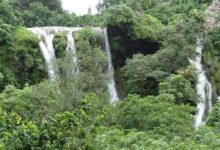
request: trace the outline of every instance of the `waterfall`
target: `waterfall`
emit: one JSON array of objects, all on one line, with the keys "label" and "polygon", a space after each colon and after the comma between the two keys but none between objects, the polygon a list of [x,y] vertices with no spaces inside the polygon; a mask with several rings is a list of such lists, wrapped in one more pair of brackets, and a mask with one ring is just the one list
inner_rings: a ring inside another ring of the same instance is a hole
[{"label": "waterfall", "polygon": [[73,35],[73,31],[69,31],[67,34],[67,47],[66,49],[67,53],[71,55],[73,57],[71,57],[73,64],[73,74],[77,73],[78,75],[79,71],[79,68],[77,64],[77,59],[76,50],[75,43],[72,33]]},{"label": "waterfall", "polygon": [[197,128],[203,124],[204,117],[206,110],[209,110],[212,106],[212,88],[211,84],[207,78],[203,69],[202,60],[202,53],[203,47],[201,39],[199,39],[197,40],[196,49],[197,55],[195,59],[194,60],[190,60],[191,64],[195,66],[198,72],[197,83],[196,85],[197,93],[199,96],[198,102],[197,105],[197,109],[198,111],[195,117],[195,121],[194,126]]},{"label": "waterfall", "polygon": [[68,44],[66,50],[66,51],[72,53],[73,55],[73,59],[72,57],[74,64],[75,67],[77,59],[76,56],[75,45],[74,40],[72,34],[73,32],[82,29],[77,27],[76,28],[58,27],[36,27],[34,28],[29,28],[29,30],[40,38],[41,40],[39,44],[41,50],[45,60],[47,67],[49,79],[53,81],[54,80],[57,78],[57,68],[55,62],[52,60],[55,60],[55,51],[53,45],[53,39],[56,33],[61,32],[67,32],[67,36]]},{"label": "waterfall", "polygon": [[108,37],[107,28],[106,28],[102,30],[104,31],[103,32],[105,41],[105,46],[107,54],[108,60],[108,69],[110,77],[110,82],[109,80],[108,86],[110,97],[110,102],[112,103],[119,100],[118,93],[117,95],[116,85],[114,77],[114,69],[113,67],[111,54],[110,49]]},{"label": "waterfall", "polygon": [[[49,79],[53,81],[57,78],[57,67],[53,60],[55,60],[55,51],[53,45],[53,39],[56,33],[62,32],[66,34],[67,39],[67,43],[66,52],[71,55],[71,59],[73,63],[73,73],[79,73],[79,68],[77,64],[77,57],[76,53],[75,42],[73,36],[73,32],[77,31],[82,29],[83,28],[75,27],[70,28],[66,27],[36,27],[34,28],[29,28],[30,31],[39,37],[41,41],[40,41],[39,45],[46,63],[48,72]],[[106,27],[103,31],[104,38],[105,44],[105,49],[107,54],[108,60],[108,72],[110,76],[110,80],[108,84],[108,89],[110,97],[110,101],[111,103],[116,101],[119,100],[116,88],[116,85],[114,77],[114,71],[112,63],[112,59],[110,49],[108,38],[107,30]],[[93,31],[102,32],[101,28],[92,28],[95,30]]]},{"label": "waterfall", "polygon": [[50,80],[55,80],[56,78],[56,74],[55,67],[52,61],[55,59],[55,51],[53,47],[53,42],[54,34],[49,34],[51,33],[46,30],[44,30],[40,28],[30,28],[32,29],[28,29],[32,32],[37,35],[38,35],[38,36],[41,40],[39,44],[41,50],[45,60],[47,66],[48,74]]}]

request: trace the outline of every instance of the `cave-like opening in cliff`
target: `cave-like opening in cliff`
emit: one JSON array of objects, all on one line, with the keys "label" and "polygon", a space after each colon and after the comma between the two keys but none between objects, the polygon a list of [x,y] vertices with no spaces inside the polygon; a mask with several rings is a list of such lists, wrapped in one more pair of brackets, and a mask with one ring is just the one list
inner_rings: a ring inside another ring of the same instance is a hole
[{"label": "cave-like opening in cliff", "polygon": [[113,26],[109,26],[108,29],[108,33],[111,50],[112,55],[112,59],[114,67],[116,70],[124,66],[127,58],[132,58],[133,55],[136,54],[140,53],[144,55],[150,54],[154,54],[155,52],[159,50],[160,45],[159,42],[151,40],[139,39],[133,39],[126,28],[121,28]]},{"label": "cave-like opening in cliff", "polygon": [[[127,97],[127,92],[124,86],[124,80],[126,80],[123,76],[120,71],[121,68],[124,67],[128,58],[132,58],[134,54],[136,54],[140,53],[144,55],[152,54],[156,53],[159,49],[161,44],[157,41],[150,40],[144,39],[136,39],[132,38],[132,35],[130,35],[129,29],[125,28],[121,28],[114,26],[109,26],[108,29],[108,35],[111,49],[112,59],[113,64],[115,71],[115,77],[117,88],[118,93],[120,98],[124,98]],[[156,82],[153,86],[153,91],[148,94],[152,95],[155,95],[158,88],[158,84]]]}]

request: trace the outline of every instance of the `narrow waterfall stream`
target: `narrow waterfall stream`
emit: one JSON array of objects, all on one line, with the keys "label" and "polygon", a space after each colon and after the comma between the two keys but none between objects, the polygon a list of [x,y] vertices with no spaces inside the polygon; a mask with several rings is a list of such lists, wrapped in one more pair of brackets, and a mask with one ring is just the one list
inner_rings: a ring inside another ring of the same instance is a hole
[{"label": "narrow waterfall stream", "polygon": [[32,29],[28,29],[32,32],[37,35],[38,35],[38,36],[41,40],[39,44],[41,50],[45,60],[47,66],[48,74],[50,80],[55,80],[56,78],[56,74],[55,67],[52,61],[55,59],[55,51],[53,47],[53,42],[54,34],[52,34],[48,31],[41,28],[30,28]]},{"label": "narrow waterfall stream", "polygon": [[[207,78],[205,72],[203,68],[202,60],[202,56],[203,44],[201,39],[198,39],[197,41],[197,45],[196,49],[197,55],[195,59],[194,60],[190,60],[191,64],[193,64],[196,68],[198,71],[198,78],[196,87],[198,95],[200,96],[198,100],[198,102],[197,107],[198,111],[195,117],[195,121],[194,126],[197,128],[203,124],[205,117],[206,113],[212,108],[213,102],[212,103],[213,91],[212,86],[208,79]],[[210,6],[206,9],[205,13],[206,19],[205,17],[205,22],[206,30],[208,30],[216,26],[217,26],[216,18],[219,12],[220,8],[220,0],[213,0]],[[218,97],[218,98],[220,102],[220,97]]]},{"label": "narrow waterfall stream", "polygon": [[73,31],[69,31],[67,34],[67,46],[66,50],[68,54],[72,56],[71,58],[73,63],[73,74],[76,74],[74,73],[78,74],[79,72],[79,67],[77,63],[77,58],[76,51],[75,42],[73,36]]},{"label": "narrow waterfall stream", "polygon": [[109,81],[108,86],[110,97],[110,102],[112,103],[118,101],[119,99],[117,91],[116,86],[114,75],[114,70],[112,62],[112,58],[111,55],[109,42],[108,37],[107,28],[106,28],[102,30],[104,31],[103,32],[105,41],[105,46],[108,58],[108,67],[110,78],[110,83]]},{"label": "narrow waterfall stream", "polygon": [[202,63],[202,56],[203,44],[201,39],[199,39],[197,40],[196,49],[197,55],[195,59],[194,60],[190,60],[191,64],[195,66],[198,72],[198,75],[196,87],[199,97],[197,105],[197,109],[198,111],[195,117],[195,121],[194,126],[197,128],[203,124],[205,112],[211,108],[212,108],[212,88],[211,84],[207,78],[204,71]]}]

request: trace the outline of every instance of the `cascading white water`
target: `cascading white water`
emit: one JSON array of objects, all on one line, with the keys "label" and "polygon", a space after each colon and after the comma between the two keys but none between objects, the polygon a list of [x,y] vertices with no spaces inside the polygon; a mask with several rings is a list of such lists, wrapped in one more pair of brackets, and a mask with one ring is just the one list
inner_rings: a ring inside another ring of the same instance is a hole
[{"label": "cascading white water", "polygon": [[197,128],[202,125],[205,113],[205,111],[210,109],[212,106],[212,88],[211,84],[207,78],[203,69],[202,60],[202,53],[203,45],[201,39],[198,39],[197,41],[197,45],[196,49],[197,55],[195,59],[194,60],[190,60],[191,64],[193,64],[196,68],[198,72],[198,77],[196,86],[197,92],[199,96],[199,101],[198,99],[197,107],[198,111],[195,117],[195,121],[194,126]]},{"label": "cascading white water", "polygon": [[66,49],[67,51],[72,53],[73,55],[73,61],[76,65],[77,58],[76,57],[75,45],[74,40],[72,34],[73,32],[82,29],[77,27],[76,28],[58,27],[38,27],[34,28],[29,28],[29,30],[40,38],[41,40],[39,44],[41,50],[43,54],[45,61],[47,65],[48,71],[48,75],[50,80],[55,80],[57,75],[56,74],[57,70],[56,64],[52,61],[55,60],[55,51],[53,45],[53,39],[56,33],[61,32],[67,32],[67,36],[68,44]]},{"label": "cascading white water", "polygon": [[[52,60],[56,59],[55,58],[55,51],[53,47],[53,42],[54,34],[49,34],[51,33],[46,30],[44,30],[40,28],[30,28],[32,29],[28,29],[32,32],[37,35],[38,35],[41,40],[39,44],[41,50],[44,57],[45,61],[47,65],[48,73],[50,81],[51,80],[55,80],[56,78],[55,67],[53,63],[52,64]],[[43,37],[44,39],[40,38]]]},{"label": "cascading white water", "polygon": [[79,68],[77,64],[77,60],[76,51],[75,43],[72,33],[73,35],[73,31],[69,31],[67,34],[67,46],[66,50],[68,54],[69,52],[72,57],[71,58],[73,62],[73,73],[76,74],[74,73],[78,74],[79,72]]},{"label": "cascading white water", "polygon": [[[66,33],[67,39],[67,44],[66,51],[72,55],[73,55],[72,59],[74,67],[74,72],[79,72],[79,69],[77,63],[77,57],[76,52],[75,43],[72,33],[79,30],[83,28],[75,27],[71,28],[65,27],[37,27],[35,28],[30,28],[29,30],[39,37],[41,40],[39,44],[45,60],[47,65],[49,78],[51,80],[55,80],[56,78],[57,67],[56,66],[53,62],[55,58],[55,51],[53,45],[53,39],[56,33],[61,32],[62,32]],[[106,27],[103,31],[105,43],[105,47],[108,59],[108,71],[110,76],[110,80],[108,84],[108,88],[110,97],[110,101],[111,103],[116,101],[119,100],[117,92],[116,87],[114,76],[114,71],[112,63],[112,59],[110,49],[108,38],[107,30]],[[94,28],[94,30],[98,32],[102,32],[101,28]]]},{"label": "cascading white water", "polygon": [[112,62],[112,58],[111,55],[109,42],[108,37],[107,28],[106,28],[102,30],[104,31],[103,32],[105,41],[105,46],[107,54],[108,60],[108,68],[110,76],[110,80],[108,84],[108,86],[110,97],[110,101],[111,103],[115,102],[119,100],[118,94],[116,89],[116,85],[114,77],[114,70]]}]

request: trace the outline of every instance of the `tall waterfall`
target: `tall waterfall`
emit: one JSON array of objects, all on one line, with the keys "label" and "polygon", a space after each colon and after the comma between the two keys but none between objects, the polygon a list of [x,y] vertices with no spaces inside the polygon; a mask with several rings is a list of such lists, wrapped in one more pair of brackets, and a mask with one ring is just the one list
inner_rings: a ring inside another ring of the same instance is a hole
[{"label": "tall waterfall", "polygon": [[119,98],[117,93],[115,80],[114,75],[114,69],[113,67],[111,54],[110,49],[108,37],[107,29],[106,27],[103,31],[104,35],[105,43],[106,50],[108,58],[108,68],[110,76],[110,83],[109,81],[108,86],[110,97],[110,102],[112,103],[119,100]]},{"label": "tall waterfall", "polygon": [[82,29],[80,28],[76,28],[58,27],[37,27],[35,28],[29,28],[29,30],[40,38],[41,40],[39,44],[41,50],[45,60],[47,66],[48,74],[50,80],[55,80],[57,76],[57,68],[55,62],[52,60],[55,60],[55,51],[53,45],[53,39],[56,33],[61,32],[67,32],[67,36],[68,44],[66,49],[67,51],[72,53],[74,57],[72,62],[76,62],[77,60],[75,54],[76,56],[74,41],[72,34],[73,32]]},{"label": "tall waterfall", "polygon": [[[44,30],[40,28],[33,28],[28,30],[32,31],[35,34],[39,36],[41,40],[39,44],[40,47],[46,63],[47,64],[47,68],[49,77],[49,79],[54,80],[56,77],[55,68],[52,62],[55,58],[55,51],[53,47],[53,41],[54,35],[49,33],[49,32],[46,31],[48,30]],[[43,38],[40,37],[42,36]]]},{"label": "tall waterfall", "polygon": [[73,64],[73,73],[79,73],[79,68],[77,64],[77,60],[76,51],[75,42],[73,36],[73,32],[72,30],[68,32],[67,35],[67,47],[66,49],[67,53],[71,55],[73,57],[71,57]]},{"label": "tall waterfall", "polygon": [[[41,50],[45,60],[47,66],[49,79],[54,81],[57,77],[57,67],[53,60],[55,60],[55,51],[53,45],[53,39],[56,33],[57,33],[61,32],[66,33],[67,39],[67,45],[66,50],[68,54],[71,54],[72,58],[74,72],[79,72],[79,69],[77,63],[77,57],[76,53],[75,42],[73,36],[73,32],[83,29],[81,28],[75,27],[71,28],[65,27],[38,27],[34,28],[30,28],[29,30],[40,38],[41,40],[39,44]],[[105,44],[105,49],[107,54],[108,60],[108,71],[110,76],[110,80],[108,84],[108,88],[110,97],[110,101],[111,103],[116,101],[119,100],[117,92],[116,87],[114,76],[114,71],[112,63],[112,59],[110,49],[108,38],[107,30],[106,28],[102,31],[101,28],[94,28],[95,31],[101,32],[103,33]]]},{"label": "tall waterfall", "polygon": [[198,72],[198,77],[196,86],[197,92],[199,96],[198,103],[197,102],[197,107],[198,111],[195,117],[195,121],[194,125],[197,129],[200,125],[202,125],[204,117],[206,110],[209,110],[212,106],[212,88],[211,84],[207,78],[205,74],[205,72],[203,68],[202,61],[202,55],[203,45],[201,39],[198,39],[197,41],[197,45],[196,49],[197,55],[195,59],[194,60],[190,60],[191,64],[193,64],[196,68]]},{"label": "tall waterfall", "polygon": [[[206,112],[212,108],[212,95],[213,91],[211,83],[210,83],[205,74],[205,71],[203,70],[202,59],[202,51],[203,47],[201,39],[198,39],[197,41],[197,45],[196,52],[198,53],[195,59],[194,60],[190,60],[191,64],[195,65],[195,66],[199,73],[198,75],[198,79],[196,87],[198,95],[200,96],[199,99],[197,106],[198,111],[195,117],[195,122],[194,126],[197,128],[201,125],[202,125],[204,118]],[[211,5],[206,9],[205,14],[206,18],[205,19],[205,23],[206,31],[218,25],[218,21],[216,21],[216,18],[220,9],[220,0],[213,0]],[[220,102],[220,97],[218,97],[219,99]]]}]

